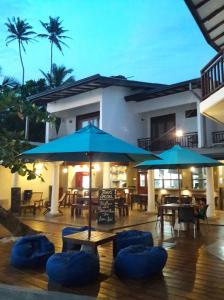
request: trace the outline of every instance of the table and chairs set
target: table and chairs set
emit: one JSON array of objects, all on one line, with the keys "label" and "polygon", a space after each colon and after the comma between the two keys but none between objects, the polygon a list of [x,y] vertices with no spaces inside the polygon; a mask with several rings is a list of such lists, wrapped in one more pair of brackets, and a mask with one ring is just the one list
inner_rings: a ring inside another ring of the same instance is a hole
[{"label": "table and chairs set", "polygon": [[201,199],[196,202],[196,199],[192,200],[192,197],[188,196],[181,196],[181,197],[169,195],[163,197],[161,203],[157,202],[157,217],[156,226],[160,221],[160,227],[161,235],[165,234],[164,233],[164,223],[166,218],[168,218],[171,226],[171,230],[174,230],[175,224],[177,220],[178,229],[178,237],[180,234],[180,227],[182,223],[189,225],[193,223],[194,235],[194,239],[196,235],[196,230],[199,231],[200,229],[200,220],[204,220],[208,226],[207,210],[208,206],[206,203],[206,198]]}]

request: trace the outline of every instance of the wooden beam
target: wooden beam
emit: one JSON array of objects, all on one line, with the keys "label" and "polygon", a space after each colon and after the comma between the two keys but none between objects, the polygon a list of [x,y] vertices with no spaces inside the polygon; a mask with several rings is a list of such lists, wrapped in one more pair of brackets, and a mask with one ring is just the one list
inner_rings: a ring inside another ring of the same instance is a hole
[{"label": "wooden beam", "polygon": [[212,33],[211,32],[219,27],[224,24],[224,20],[221,21],[207,31],[208,33]]},{"label": "wooden beam", "polygon": [[215,41],[222,37],[223,35],[224,37],[224,32],[222,32],[222,33],[211,39],[214,41]]},{"label": "wooden beam", "polygon": [[222,5],[222,6],[215,10],[203,19],[202,20],[203,24],[204,23],[212,19],[213,18],[223,10],[224,10],[224,5]]},{"label": "wooden beam", "polygon": [[202,6],[211,1],[209,0],[203,0],[203,1],[199,3],[196,5],[195,4],[195,9],[198,9]]},{"label": "wooden beam", "polygon": [[224,46],[224,42],[220,44],[217,46],[221,48]]}]

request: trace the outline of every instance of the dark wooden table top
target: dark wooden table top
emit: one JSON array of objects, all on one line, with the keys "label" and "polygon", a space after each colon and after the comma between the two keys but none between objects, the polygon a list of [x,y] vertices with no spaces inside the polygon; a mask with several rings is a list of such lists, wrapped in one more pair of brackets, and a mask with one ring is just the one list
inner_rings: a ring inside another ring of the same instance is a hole
[{"label": "dark wooden table top", "polygon": [[91,231],[91,236],[89,240],[88,237],[88,230],[80,232],[73,234],[67,235],[63,238],[70,240],[74,241],[73,242],[78,244],[95,245],[95,246],[103,244],[108,242],[114,240],[116,234],[104,232],[96,231]]}]

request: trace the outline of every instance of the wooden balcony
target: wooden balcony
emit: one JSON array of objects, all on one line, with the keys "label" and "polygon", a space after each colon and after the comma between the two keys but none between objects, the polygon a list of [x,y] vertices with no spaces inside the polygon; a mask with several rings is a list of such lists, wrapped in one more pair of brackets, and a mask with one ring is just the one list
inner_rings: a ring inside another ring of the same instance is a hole
[{"label": "wooden balcony", "polygon": [[213,144],[224,144],[224,131],[215,131],[217,132],[212,132],[212,140]]},{"label": "wooden balcony", "polygon": [[221,52],[216,55],[201,71],[201,75],[202,95],[202,100],[204,100],[224,86],[224,52]]},{"label": "wooden balcony", "polygon": [[175,137],[171,139],[167,139],[163,138],[164,139],[151,140],[151,138],[146,138],[138,139],[138,145],[139,147],[149,151],[162,151],[170,148],[176,144],[178,144],[183,147],[192,148],[198,147],[198,136],[197,132],[189,132],[191,133],[187,133],[181,137]]}]

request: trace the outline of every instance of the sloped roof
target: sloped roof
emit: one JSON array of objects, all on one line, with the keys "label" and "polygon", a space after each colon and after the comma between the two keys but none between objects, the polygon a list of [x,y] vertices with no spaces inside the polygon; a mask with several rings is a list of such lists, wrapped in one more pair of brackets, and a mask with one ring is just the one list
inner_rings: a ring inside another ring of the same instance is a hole
[{"label": "sloped roof", "polygon": [[190,85],[192,89],[199,88],[201,87],[201,83],[199,78],[195,79],[194,79],[181,82],[169,85],[159,87],[154,89],[155,90],[150,90],[135,94],[124,97],[126,101],[134,101],[138,102],[156,98],[165,96],[173,94],[180,93],[185,91],[189,91]]},{"label": "sloped roof", "polygon": [[119,86],[128,87],[134,90],[137,89],[154,89],[158,87],[165,86],[165,85],[160,84],[143,82],[131,80],[127,80],[125,77],[121,76],[107,77],[99,75],[101,74],[97,74],[92,76],[76,81],[72,83],[55,88],[29,97],[28,99],[38,104],[44,104],[68,97],[86,92],[99,88],[105,88],[111,86]]},{"label": "sloped roof", "polygon": [[185,2],[191,12],[193,16],[204,36],[207,42],[218,52],[224,49],[224,0],[185,0]]}]

